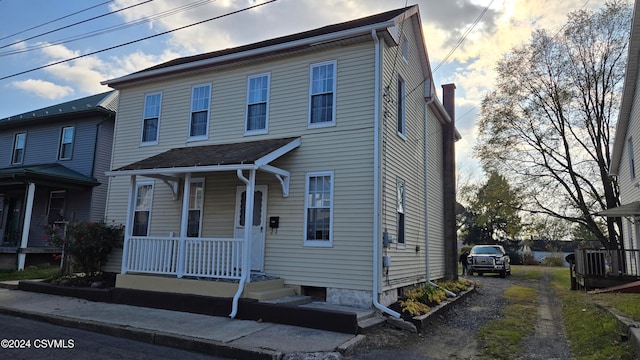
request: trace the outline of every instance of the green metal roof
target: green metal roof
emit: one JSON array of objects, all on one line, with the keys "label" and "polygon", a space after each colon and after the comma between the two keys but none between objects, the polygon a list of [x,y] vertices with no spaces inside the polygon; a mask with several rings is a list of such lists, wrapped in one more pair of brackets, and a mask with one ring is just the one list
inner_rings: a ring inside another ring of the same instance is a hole
[{"label": "green metal roof", "polygon": [[5,183],[17,183],[32,182],[42,184],[52,184],[63,187],[68,186],[72,187],[83,186],[96,186],[101,184],[94,178],[88,177],[57,163],[46,164],[19,166],[4,168],[0,169],[0,184]]}]

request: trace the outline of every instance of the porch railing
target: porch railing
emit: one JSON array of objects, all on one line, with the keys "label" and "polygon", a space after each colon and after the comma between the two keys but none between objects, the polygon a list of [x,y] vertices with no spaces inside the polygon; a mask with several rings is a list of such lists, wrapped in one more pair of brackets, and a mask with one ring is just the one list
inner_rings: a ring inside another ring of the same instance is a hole
[{"label": "porch railing", "polygon": [[123,249],[123,271],[128,272],[174,275],[178,277],[189,276],[208,278],[241,279],[243,238],[187,238],[183,239],[172,237],[163,238],[159,237],[129,237],[125,243],[125,249]]},{"label": "porch railing", "polygon": [[575,252],[575,274],[579,285],[585,289],[612,286],[638,280],[640,279],[640,250],[606,250],[584,249],[577,249]]}]

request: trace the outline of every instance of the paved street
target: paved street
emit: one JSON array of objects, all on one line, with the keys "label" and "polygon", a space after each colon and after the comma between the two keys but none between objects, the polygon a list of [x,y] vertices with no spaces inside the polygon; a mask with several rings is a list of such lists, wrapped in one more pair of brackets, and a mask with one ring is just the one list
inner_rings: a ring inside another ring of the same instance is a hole
[{"label": "paved street", "polygon": [[[0,359],[33,360],[57,360],[61,359],[78,360],[103,360],[126,359],[146,360],[169,359],[219,360],[224,358],[210,356],[131,340],[124,339],[76,329],[58,326],[16,317],[0,315],[0,339],[3,345],[0,349]],[[22,345],[26,346],[28,339],[30,348],[16,349],[10,349],[4,348],[8,342],[10,346]],[[51,348],[56,346],[61,348]]]}]

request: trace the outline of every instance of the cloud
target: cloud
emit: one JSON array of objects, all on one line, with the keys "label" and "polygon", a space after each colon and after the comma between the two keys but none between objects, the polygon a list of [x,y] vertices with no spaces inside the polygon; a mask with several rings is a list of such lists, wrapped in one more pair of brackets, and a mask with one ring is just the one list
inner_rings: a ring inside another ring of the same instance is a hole
[{"label": "cloud", "polygon": [[48,81],[33,79],[27,79],[27,80],[11,82],[9,86],[18,89],[34,94],[39,97],[51,100],[54,100],[66,97],[74,93],[72,86],[66,86],[58,85]]}]

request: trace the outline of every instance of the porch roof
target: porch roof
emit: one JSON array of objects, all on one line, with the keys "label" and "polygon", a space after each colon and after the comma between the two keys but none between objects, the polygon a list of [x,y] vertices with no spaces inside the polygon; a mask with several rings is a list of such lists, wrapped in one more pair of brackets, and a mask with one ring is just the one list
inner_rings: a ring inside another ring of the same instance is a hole
[{"label": "porch roof", "polygon": [[116,169],[106,173],[110,176],[125,175],[145,175],[193,172],[228,171],[242,169],[256,169],[267,166],[272,161],[300,146],[300,138],[293,137],[225,144],[177,148],[171,149],[167,151]]},{"label": "porch roof", "polygon": [[44,164],[17,166],[0,169],[0,184],[11,184],[28,182],[32,182],[38,184],[42,184],[53,185],[63,187],[77,187],[75,186],[89,187],[101,185],[95,178],[88,177],[57,163]]},{"label": "porch roof", "polygon": [[640,216],[640,201],[636,201],[616,207],[601,211],[596,213],[596,215],[611,217]]}]

